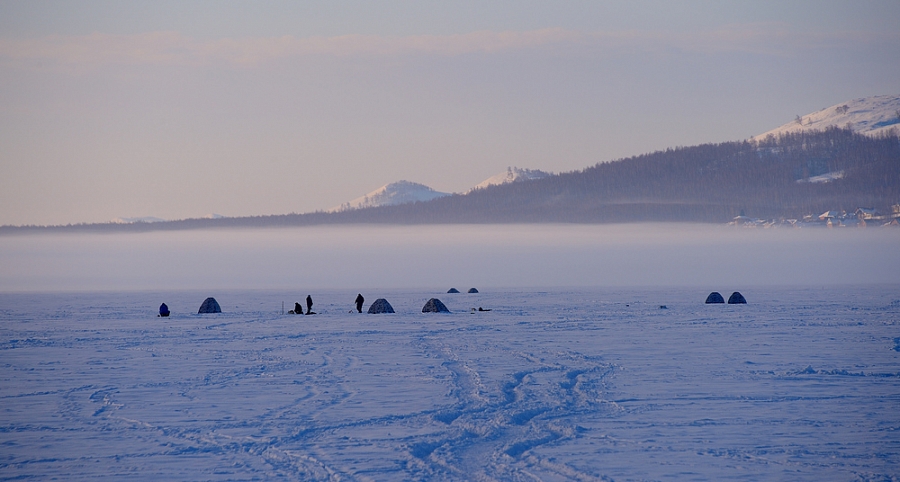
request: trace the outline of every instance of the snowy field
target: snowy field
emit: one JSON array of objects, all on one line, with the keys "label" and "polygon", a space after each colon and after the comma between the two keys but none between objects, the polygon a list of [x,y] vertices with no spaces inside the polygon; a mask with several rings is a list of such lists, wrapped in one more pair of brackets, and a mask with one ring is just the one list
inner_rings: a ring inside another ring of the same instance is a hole
[{"label": "snowy field", "polygon": [[[308,293],[265,290],[0,294],[0,480],[127,478],[163,480],[599,480],[899,480],[900,469],[900,284],[795,288],[716,286],[706,288],[483,289],[481,294],[452,294],[421,290],[363,291],[367,305],[384,296],[398,312],[389,316],[349,313],[356,290],[313,292],[315,316],[281,315]],[[746,296],[749,305],[704,305],[711,289],[728,296],[736,288]],[[430,297],[439,297],[454,313],[425,315],[419,310]],[[215,296],[225,313],[200,316],[195,312],[206,296]],[[154,316],[161,301],[174,312],[169,319]],[[478,306],[493,311],[471,313]]]}]

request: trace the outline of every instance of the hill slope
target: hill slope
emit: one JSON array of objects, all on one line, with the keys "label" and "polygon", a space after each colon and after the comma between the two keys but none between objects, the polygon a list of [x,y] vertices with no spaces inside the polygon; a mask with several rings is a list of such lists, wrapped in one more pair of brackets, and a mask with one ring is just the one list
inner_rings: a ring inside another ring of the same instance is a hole
[{"label": "hill slope", "polygon": [[[799,217],[831,210],[855,211],[858,207],[870,207],[886,213],[900,200],[900,138],[889,136],[864,136],[847,130],[831,128],[823,132],[788,134],[758,142],[733,142],[672,149],[602,164],[582,170],[524,183],[514,183],[475,191],[467,195],[443,198],[417,207],[389,212],[370,213],[373,219],[379,217],[399,222],[588,222],[679,221],[725,222],[742,213],[759,218]],[[839,170],[843,176],[828,182],[797,182]]]},{"label": "hill slope", "polygon": [[856,99],[829,107],[807,115],[799,116],[793,121],[754,137],[752,140],[762,140],[771,135],[775,136],[793,133],[819,131],[829,128],[847,128],[859,133],[869,135],[881,135],[896,127],[900,133],[900,95],[886,95]]}]

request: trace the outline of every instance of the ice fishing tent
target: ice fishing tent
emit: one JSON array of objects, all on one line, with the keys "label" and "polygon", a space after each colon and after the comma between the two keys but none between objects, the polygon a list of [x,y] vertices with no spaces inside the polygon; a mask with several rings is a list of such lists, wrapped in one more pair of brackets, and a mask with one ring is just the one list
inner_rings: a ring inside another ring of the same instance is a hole
[{"label": "ice fishing tent", "polygon": [[740,292],[733,292],[729,298],[728,300],[728,304],[747,304],[746,300]]},{"label": "ice fishing tent", "polygon": [[380,298],[373,303],[368,310],[369,315],[370,314],[395,313],[394,309],[392,307],[386,299]]},{"label": "ice fishing tent", "polygon": [[159,308],[159,317],[167,317],[171,314],[170,313],[169,309],[166,303],[162,303]]},{"label": "ice fishing tent", "polygon": [[438,299],[434,298],[430,298],[421,311],[424,313],[435,312],[446,313],[450,312],[448,308]]},{"label": "ice fishing tent", "polygon": [[718,292],[711,292],[706,299],[705,304],[716,304],[720,303],[724,304],[725,301],[722,295]]},{"label": "ice fishing tent", "polygon": [[221,313],[221,309],[214,297],[209,297],[205,299],[198,311],[198,313]]},{"label": "ice fishing tent", "polygon": [[479,293],[479,291],[475,288],[470,288],[468,291],[468,293]]},{"label": "ice fishing tent", "polygon": [[460,293],[460,291],[455,288],[451,288],[446,292],[449,293]]}]

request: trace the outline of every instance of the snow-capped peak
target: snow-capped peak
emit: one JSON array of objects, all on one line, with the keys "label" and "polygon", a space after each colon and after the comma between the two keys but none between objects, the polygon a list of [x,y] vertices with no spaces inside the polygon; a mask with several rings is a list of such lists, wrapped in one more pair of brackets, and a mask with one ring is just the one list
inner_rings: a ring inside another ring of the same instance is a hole
[{"label": "snow-capped peak", "polygon": [[426,201],[450,195],[449,193],[439,192],[422,184],[401,180],[384,186],[361,197],[355,199],[329,210],[331,212],[336,212],[349,210],[408,203]]},{"label": "snow-capped peak", "polygon": [[110,222],[116,224],[124,224],[145,223],[149,223],[164,222],[167,220],[156,217],[148,216],[143,217],[118,217],[111,220]]},{"label": "snow-capped peak", "polygon": [[794,133],[817,130],[824,130],[830,127],[849,128],[856,132],[867,135],[876,135],[896,128],[900,133],[900,95],[883,95],[856,99],[829,107],[813,113],[797,117],[792,121],[777,128],[753,137],[752,140],[761,140],[770,135],[776,136],[788,133]]},{"label": "snow-capped peak", "polygon": [[544,171],[513,167],[508,167],[506,171],[502,172],[483,181],[471,189],[471,191],[488,187],[494,185],[499,185],[530,180],[546,178],[553,175]]}]

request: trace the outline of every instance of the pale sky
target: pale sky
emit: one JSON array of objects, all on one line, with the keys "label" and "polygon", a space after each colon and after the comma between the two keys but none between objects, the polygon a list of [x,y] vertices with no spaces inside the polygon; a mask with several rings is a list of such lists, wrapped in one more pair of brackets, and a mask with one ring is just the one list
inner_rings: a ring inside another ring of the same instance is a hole
[{"label": "pale sky", "polygon": [[117,217],[191,218],[213,213],[231,216],[297,213],[329,208],[400,179],[423,183],[440,191],[461,192],[510,166],[561,172],[669,147],[745,139],[824,107],[859,97],[900,93],[900,1],[806,1],[436,2],[416,1],[240,2],[0,1],[0,224],[58,224],[107,221]]}]

